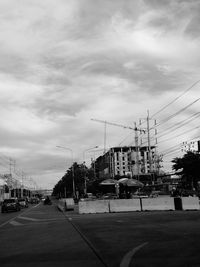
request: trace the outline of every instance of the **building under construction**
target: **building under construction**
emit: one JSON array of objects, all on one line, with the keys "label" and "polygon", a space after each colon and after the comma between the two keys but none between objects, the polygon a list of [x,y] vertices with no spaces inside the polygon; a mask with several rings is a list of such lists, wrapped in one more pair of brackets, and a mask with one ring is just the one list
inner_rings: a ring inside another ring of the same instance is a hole
[{"label": "building under construction", "polygon": [[96,173],[98,178],[112,178],[128,176],[136,178],[139,178],[139,176],[146,175],[159,174],[160,165],[160,161],[158,156],[156,152],[156,147],[152,145],[150,150],[148,146],[137,147],[135,146],[125,146],[123,147],[115,147],[111,148],[104,154],[96,159],[95,164]]}]

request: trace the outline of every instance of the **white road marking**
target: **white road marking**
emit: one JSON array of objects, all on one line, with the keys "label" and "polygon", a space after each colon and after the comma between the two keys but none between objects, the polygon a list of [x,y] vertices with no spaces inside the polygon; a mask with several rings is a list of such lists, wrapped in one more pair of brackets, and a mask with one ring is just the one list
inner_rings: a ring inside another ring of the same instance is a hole
[{"label": "white road marking", "polygon": [[18,222],[14,220],[10,221],[9,223],[15,226],[20,226],[24,224]]},{"label": "white road marking", "polygon": [[41,204],[39,202],[39,204],[33,207],[32,207],[25,211],[21,213],[20,214],[20,215],[18,215],[13,218],[12,218],[5,222],[0,225],[0,228],[9,223],[15,219],[19,217],[19,216],[28,212],[39,205]]},{"label": "white road marking", "polygon": [[27,220],[32,221],[41,221],[39,219],[31,218],[30,217],[18,216],[19,219]]},{"label": "white road marking", "polygon": [[131,263],[132,258],[138,250],[139,250],[143,247],[149,243],[147,242],[144,243],[136,247],[132,250],[127,253],[123,258],[120,264],[120,267],[129,267],[130,265],[130,261]]}]

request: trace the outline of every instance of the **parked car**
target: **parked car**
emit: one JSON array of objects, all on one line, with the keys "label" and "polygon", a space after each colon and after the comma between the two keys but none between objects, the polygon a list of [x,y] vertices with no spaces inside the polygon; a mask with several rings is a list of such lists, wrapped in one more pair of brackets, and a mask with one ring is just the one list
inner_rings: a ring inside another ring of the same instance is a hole
[{"label": "parked car", "polygon": [[17,200],[19,201],[19,203],[22,208],[27,208],[28,207],[28,203],[26,199],[25,198],[21,198]]},{"label": "parked car", "polygon": [[2,213],[10,211],[20,211],[21,208],[18,200],[19,199],[13,198],[9,199],[5,199],[2,204],[1,211]]}]

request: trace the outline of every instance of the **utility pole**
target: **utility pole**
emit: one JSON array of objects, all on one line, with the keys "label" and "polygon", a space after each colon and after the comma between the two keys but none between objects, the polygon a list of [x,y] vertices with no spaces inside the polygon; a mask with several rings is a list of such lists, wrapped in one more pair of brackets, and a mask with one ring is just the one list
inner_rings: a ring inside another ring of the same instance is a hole
[{"label": "utility pole", "polygon": [[150,134],[149,119],[149,109],[147,112],[147,133],[148,147],[148,155],[149,161],[150,173],[152,173],[152,156],[151,145]]},{"label": "utility pole", "polygon": [[[140,145],[146,147],[147,155],[147,159],[149,162],[149,172],[154,174],[154,170],[156,170],[158,169],[157,165],[160,163],[156,161],[157,155],[156,147],[157,145],[157,130],[156,128],[157,124],[155,119],[154,121],[154,125],[150,126],[150,121],[153,119],[151,119],[149,114],[149,110],[147,110],[147,117],[143,119],[141,119],[140,120],[140,127],[145,121],[146,123],[146,128],[147,132],[146,139],[144,142],[141,137],[140,141]],[[155,148],[154,154],[153,156],[152,147]],[[154,133],[152,135],[151,132],[153,129]],[[145,166],[146,171],[148,172],[146,168]],[[152,144],[153,141],[153,146]],[[145,162],[144,163],[146,166]],[[155,167],[154,165],[155,163]],[[142,121],[143,120],[143,123]]]},{"label": "utility pole", "polygon": [[[135,140],[136,154],[136,163],[137,175],[137,179],[139,179],[139,175],[140,171],[139,166],[140,165],[139,162],[139,150],[138,135],[138,131],[135,131]],[[136,121],[134,124],[135,124],[135,129],[137,129],[136,125]]]},{"label": "utility pole", "polygon": [[21,198],[23,198],[23,194],[24,180],[24,173],[22,170],[22,173],[21,176],[22,174],[21,179]]},{"label": "utility pole", "polygon": [[9,158],[9,173],[11,177],[12,173],[12,168],[11,170],[12,164],[12,160],[13,159]]},{"label": "utility pole", "polygon": [[106,152],[106,142],[107,128],[107,123],[105,120],[104,125],[104,155]]},{"label": "utility pole", "polygon": [[86,196],[87,192],[87,184],[86,169],[85,154],[85,153],[94,149],[98,148],[98,146],[95,146],[84,150],[83,153],[83,164],[84,178],[84,193]]}]

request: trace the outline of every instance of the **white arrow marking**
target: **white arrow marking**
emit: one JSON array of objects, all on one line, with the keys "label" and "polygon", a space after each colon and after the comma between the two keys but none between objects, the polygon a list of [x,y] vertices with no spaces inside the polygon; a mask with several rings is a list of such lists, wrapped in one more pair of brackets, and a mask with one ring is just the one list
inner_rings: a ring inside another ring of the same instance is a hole
[{"label": "white arrow marking", "polygon": [[142,248],[144,246],[148,244],[148,242],[146,242],[136,247],[132,250],[127,253],[123,258],[120,264],[120,267],[129,267],[131,261],[133,256],[134,256],[136,252]]}]

